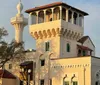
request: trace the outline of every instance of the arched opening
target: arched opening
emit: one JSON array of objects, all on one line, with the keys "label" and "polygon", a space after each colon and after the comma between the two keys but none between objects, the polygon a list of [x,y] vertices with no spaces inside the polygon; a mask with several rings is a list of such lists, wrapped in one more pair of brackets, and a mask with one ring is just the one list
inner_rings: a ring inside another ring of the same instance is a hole
[{"label": "arched opening", "polygon": [[72,22],[72,13],[69,9],[68,14],[68,22]]},{"label": "arched opening", "polygon": [[58,7],[54,9],[54,20],[59,20],[60,18],[60,11],[59,7]]},{"label": "arched opening", "polygon": [[64,7],[62,10],[62,19],[65,20],[66,20],[66,9]]},{"label": "arched opening", "polygon": [[77,13],[74,13],[73,17],[74,19],[74,24],[78,24],[78,22],[77,17],[78,17]]},{"label": "arched opening", "polygon": [[38,23],[43,23],[44,21],[44,12],[42,11],[40,11],[38,15]]},{"label": "arched opening", "polygon": [[70,44],[68,42],[66,46],[66,51],[69,52],[70,52]]},{"label": "arched opening", "polygon": [[35,12],[33,13],[32,14],[32,24],[36,24],[37,21],[36,20],[37,16]]},{"label": "arched opening", "polygon": [[52,10],[50,9],[46,11],[46,22],[51,21],[52,21]]}]

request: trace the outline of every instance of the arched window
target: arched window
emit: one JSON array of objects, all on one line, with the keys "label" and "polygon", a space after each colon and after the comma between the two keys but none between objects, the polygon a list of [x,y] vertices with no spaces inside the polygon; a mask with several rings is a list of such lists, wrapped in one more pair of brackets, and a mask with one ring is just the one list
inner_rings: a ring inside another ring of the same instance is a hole
[{"label": "arched window", "polygon": [[69,9],[68,14],[68,22],[70,22],[71,24],[72,20],[72,13]]},{"label": "arched window", "polygon": [[48,21],[52,21],[52,10],[50,9],[49,8],[46,12],[46,19],[47,23]]},{"label": "arched window", "polygon": [[62,10],[62,19],[65,20],[66,20],[66,9],[64,7]]},{"label": "arched window", "polygon": [[66,51],[69,52],[70,52],[70,44],[68,42],[66,46]]},{"label": "arched window", "polygon": [[59,7],[58,7],[54,9],[54,20],[59,20],[60,18],[60,11]]},{"label": "arched window", "polygon": [[38,15],[38,20],[39,18],[38,23],[43,23],[44,21],[44,12],[42,11],[40,11]]}]

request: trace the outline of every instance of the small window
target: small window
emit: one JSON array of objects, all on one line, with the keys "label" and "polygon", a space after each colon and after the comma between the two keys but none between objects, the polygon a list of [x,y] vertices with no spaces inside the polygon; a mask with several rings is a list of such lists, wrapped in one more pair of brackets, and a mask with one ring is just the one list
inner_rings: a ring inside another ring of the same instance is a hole
[{"label": "small window", "polygon": [[100,82],[96,81],[95,85],[99,85],[99,83]]},{"label": "small window", "polygon": [[86,56],[86,51],[83,51],[83,56]]},{"label": "small window", "polygon": [[64,85],[69,85],[69,81],[64,81]]},{"label": "small window", "polygon": [[23,85],[23,81],[20,80],[20,85]]},{"label": "small window", "polygon": [[9,64],[9,69],[12,69],[12,64]]},{"label": "small window", "polygon": [[44,85],[44,80],[42,80],[44,79],[40,80],[40,85]]},{"label": "small window", "polygon": [[50,43],[49,42],[45,42],[45,51],[49,51],[50,49]]},{"label": "small window", "polygon": [[73,81],[73,85],[78,85],[78,82],[77,81]]},{"label": "small window", "polygon": [[41,60],[41,66],[44,66],[45,64],[45,60]]},{"label": "small window", "polygon": [[66,50],[68,52],[70,52],[70,45],[71,44],[67,43]]}]

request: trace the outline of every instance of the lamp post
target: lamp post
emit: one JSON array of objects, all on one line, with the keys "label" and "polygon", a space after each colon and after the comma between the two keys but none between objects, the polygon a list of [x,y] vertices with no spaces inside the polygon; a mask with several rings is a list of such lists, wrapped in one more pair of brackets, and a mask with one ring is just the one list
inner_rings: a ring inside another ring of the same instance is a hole
[{"label": "lamp post", "polygon": [[[20,71],[21,72],[23,73],[21,74],[24,80],[26,80],[26,85],[30,85],[30,77],[31,69],[27,69],[21,68]],[[27,72],[26,74],[24,73]],[[26,70],[26,71],[25,72],[25,70]],[[25,77],[26,77],[26,78],[25,79]]]},{"label": "lamp post", "polygon": [[28,69],[28,78],[27,81],[28,79],[27,83],[29,84],[26,85],[30,85],[30,77],[31,69]]}]

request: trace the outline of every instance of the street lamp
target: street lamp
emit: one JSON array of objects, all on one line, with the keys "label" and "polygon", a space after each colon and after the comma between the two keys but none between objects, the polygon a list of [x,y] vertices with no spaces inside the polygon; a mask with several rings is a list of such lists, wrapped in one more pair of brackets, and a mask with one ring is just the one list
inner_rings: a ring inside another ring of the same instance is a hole
[{"label": "street lamp", "polygon": [[25,81],[26,79],[26,83],[28,84],[25,85],[30,85],[30,73],[33,71],[31,69],[27,69],[21,68],[20,71],[22,76]]},{"label": "street lamp", "polygon": [[30,85],[30,77],[31,69],[28,69],[28,78],[27,81],[28,79],[27,83],[28,81],[28,85]]}]

